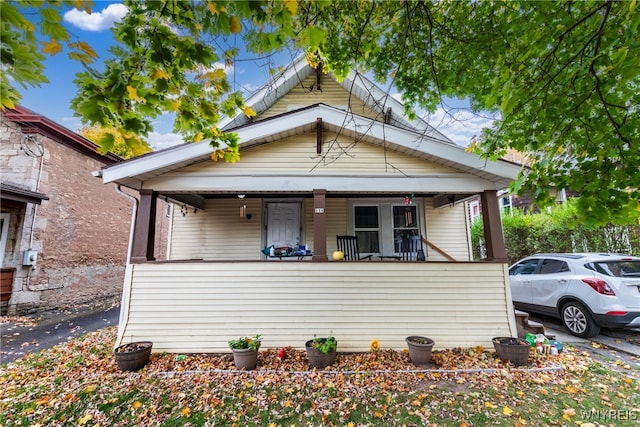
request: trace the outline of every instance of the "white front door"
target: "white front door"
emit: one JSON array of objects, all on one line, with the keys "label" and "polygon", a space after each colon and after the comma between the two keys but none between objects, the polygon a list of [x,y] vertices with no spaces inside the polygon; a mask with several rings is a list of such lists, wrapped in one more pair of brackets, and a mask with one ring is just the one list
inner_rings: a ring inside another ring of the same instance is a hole
[{"label": "white front door", "polygon": [[267,203],[267,220],[266,245],[282,246],[289,246],[297,249],[297,246],[300,242],[300,223],[301,203],[296,203],[285,202],[283,203]]}]

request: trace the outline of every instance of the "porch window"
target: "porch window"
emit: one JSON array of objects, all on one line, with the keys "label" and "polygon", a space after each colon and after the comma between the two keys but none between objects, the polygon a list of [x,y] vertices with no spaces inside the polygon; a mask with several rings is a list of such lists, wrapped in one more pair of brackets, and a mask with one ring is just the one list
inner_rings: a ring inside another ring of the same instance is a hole
[{"label": "porch window", "polygon": [[421,224],[425,218],[421,217],[424,211],[420,200],[408,205],[399,200],[392,202],[382,199],[378,200],[351,200],[350,209],[353,233],[357,236],[360,253],[387,256],[397,255],[400,251],[400,242],[413,236],[418,236],[424,234]]},{"label": "porch window", "polygon": [[399,253],[401,249],[400,244],[403,240],[408,241],[411,236],[421,235],[418,228],[417,213],[416,206],[393,206],[393,225],[394,247],[395,252]]},{"label": "porch window", "polygon": [[380,244],[379,243],[380,230],[379,211],[378,206],[355,206],[354,211],[354,227],[355,235],[357,236],[359,249],[362,253],[379,253]]}]

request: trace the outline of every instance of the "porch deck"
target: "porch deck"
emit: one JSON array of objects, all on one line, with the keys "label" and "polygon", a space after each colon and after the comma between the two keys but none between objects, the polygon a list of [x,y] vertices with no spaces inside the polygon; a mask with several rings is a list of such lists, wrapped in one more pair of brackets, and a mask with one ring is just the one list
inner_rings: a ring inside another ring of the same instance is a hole
[{"label": "porch deck", "polygon": [[371,339],[378,338],[383,348],[404,349],[407,335],[425,335],[435,340],[436,348],[466,347],[480,345],[490,347],[493,336],[517,336],[514,313],[509,292],[507,265],[499,262],[431,262],[409,263],[393,261],[369,262],[153,262],[128,265],[123,296],[121,316],[117,344],[148,339],[154,342],[153,352],[195,353],[229,352],[227,341],[239,336],[263,334],[263,347],[303,347],[306,340],[331,333],[338,339],[338,350],[344,352],[368,351]]}]

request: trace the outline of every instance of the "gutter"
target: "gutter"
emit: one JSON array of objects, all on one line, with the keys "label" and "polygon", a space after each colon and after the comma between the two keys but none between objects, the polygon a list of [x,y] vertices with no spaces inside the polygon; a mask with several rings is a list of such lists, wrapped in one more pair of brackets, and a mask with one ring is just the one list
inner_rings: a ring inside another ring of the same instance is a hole
[{"label": "gutter", "polygon": [[116,342],[114,348],[118,347],[121,343],[126,326],[128,322],[129,314],[129,304],[131,293],[132,271],[132,266],[130,263],[132,249],[132,245],[135,228],[135,222],[139,205],[139,200],[133,196],[121,190],[121,184],[116,184],[116,192],[121,195],[131,200],[133,204],[130,231],[125,269],[125,274],[121,302],[118,331]]}]

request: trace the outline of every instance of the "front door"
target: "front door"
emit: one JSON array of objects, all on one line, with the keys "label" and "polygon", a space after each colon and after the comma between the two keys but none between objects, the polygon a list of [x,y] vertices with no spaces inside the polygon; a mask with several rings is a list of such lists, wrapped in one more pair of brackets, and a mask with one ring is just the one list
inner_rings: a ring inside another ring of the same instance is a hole
[{"label": "front door", "polygon": [[266,203],[267,210],[266,237],[266,246],[273,245],[277,247],[282,246],[289,246],[297,249],[297,245],[300,244],[300,237],[301,229],[300,225],[301,207],[300,203],[293,202],[275,203]]}]

